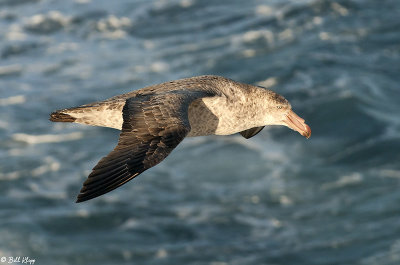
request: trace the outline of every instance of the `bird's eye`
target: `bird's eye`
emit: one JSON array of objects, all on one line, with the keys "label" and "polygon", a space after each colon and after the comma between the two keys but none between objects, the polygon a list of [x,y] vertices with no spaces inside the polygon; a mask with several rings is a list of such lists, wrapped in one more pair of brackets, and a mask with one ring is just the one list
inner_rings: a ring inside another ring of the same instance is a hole
[{"label": "bird's eye", "polygon": [[283,107],[280,105],[277,106],[278,109],[282,109]]}]

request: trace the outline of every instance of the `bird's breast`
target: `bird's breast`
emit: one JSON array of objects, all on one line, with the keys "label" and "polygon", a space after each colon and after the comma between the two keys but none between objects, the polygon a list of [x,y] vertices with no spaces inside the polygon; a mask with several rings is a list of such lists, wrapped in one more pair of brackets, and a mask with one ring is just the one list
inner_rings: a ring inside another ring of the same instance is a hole
[{"label": "bird's breast", "polygon": [[221,135],[229,135],[254,127],[253,123],[249,117],[249,113],[243,105],[237,102],[232,102],[222,97],[209,97],[196,100],[189,106],[189,121],[191,126],[191,130],[188,136]]}]

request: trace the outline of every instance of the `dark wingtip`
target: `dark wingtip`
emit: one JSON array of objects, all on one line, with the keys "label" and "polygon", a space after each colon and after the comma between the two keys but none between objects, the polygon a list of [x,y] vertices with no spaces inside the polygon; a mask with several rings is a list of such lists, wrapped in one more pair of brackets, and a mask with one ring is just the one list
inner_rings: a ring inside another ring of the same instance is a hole
[{"label": "dark wingtip", "polygon": [[67,114],[59,112],[54,112],[50,114],[50,116],[49,120],[53,122],[73,122],[77,119]]},{"label": "dark wingtip", "polygon": [[88,199],[84,199],[82,198],[78,195],[76,200],[75,203],[80,203],[85,201]]},{"label": "dark wingtip", "polygon": [[99,196],[99,195],[94,194],[86,192],[85,191],[85,186],[83,186],[81,190],[80,189],[80,193],[77,195],[76,202],[77,203],[79,203],[84,202],[90,200]]},{"label": "dark wingtip", "polygon": [[94,198],[98,196],[88,196],[88,194],[82,193],[82,190],[78,195],[75,202],[78,203],[84,202]]}]

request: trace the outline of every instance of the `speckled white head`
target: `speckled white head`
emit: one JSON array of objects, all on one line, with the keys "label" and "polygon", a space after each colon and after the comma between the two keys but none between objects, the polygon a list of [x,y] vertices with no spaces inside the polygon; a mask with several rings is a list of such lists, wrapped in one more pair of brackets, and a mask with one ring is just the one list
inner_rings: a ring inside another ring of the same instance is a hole
[{"label": "speckled white head", "polygon": [[297,114],[295,114],[292,110],[291,104],[282,96],[270,90],[265,89],[264,101],[264,105],[263,110],[265,111],[264,120],[265,125],[283,125],[288,127],[298,132],[307,138],[311,137],[311,131],[310,127],[306,124],[304,119],[300,118]]}]

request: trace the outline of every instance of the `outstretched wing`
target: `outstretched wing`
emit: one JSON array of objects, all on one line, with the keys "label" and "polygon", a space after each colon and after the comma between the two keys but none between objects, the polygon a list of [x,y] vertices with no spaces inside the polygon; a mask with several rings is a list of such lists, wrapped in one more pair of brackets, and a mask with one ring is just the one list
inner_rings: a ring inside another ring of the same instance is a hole
[{"label": "outstretched wing", "polygon": [[171,151],[183,140],[190,130],[190,126],[188,118],[188,106],[195,99],[212,95],[206,92],[200,92],[180,93],[179,91],[161,94],[151,95],[139,95],[135,97],[127,99],[123,109],[123,125],[118,144],[113,151],[101,159],[93,169],[87,180],[85,181],[76,202],[82,202],[94,198],[111,191],[124,184],[143,172],[159,163],[168,156]]}]

